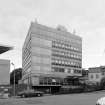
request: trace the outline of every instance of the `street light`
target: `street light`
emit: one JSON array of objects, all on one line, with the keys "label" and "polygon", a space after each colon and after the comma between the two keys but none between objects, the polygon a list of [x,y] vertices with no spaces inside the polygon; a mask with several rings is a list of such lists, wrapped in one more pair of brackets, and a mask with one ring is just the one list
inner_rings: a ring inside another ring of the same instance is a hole
[{"label": "street light", "polygon": [[31,88],[31,81],[32,83],[31,78],[31,70],[29,70],[28,73],[28,83],[27,90],[30,90]]},{"label": "street light", "polygon": [[14,97],[15,95],[15,64],[13,63],[10,64],[13,65],[14,69]]}]

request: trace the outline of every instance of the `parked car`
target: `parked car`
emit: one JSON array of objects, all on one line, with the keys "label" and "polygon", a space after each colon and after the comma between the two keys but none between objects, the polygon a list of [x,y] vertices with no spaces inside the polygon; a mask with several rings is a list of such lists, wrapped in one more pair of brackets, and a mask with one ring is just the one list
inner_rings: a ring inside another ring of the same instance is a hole
[{"label": "parked car", "polygon": [[43,96],[44,92],[33,90],[25,90],[20,92],[17,94],[17,95],[23,98],[26,97],[35,97],[35,96],[39,97]]}]

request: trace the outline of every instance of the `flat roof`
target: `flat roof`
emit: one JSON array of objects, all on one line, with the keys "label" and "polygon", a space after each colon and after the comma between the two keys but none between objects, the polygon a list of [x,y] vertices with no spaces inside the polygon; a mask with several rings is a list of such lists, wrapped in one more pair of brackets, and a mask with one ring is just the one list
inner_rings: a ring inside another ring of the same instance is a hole
[{"label": "flat roof", "polygon": [[1,45],[0,43],[0,54],[1,54],[12,49],[14,48],[6,45]]}]

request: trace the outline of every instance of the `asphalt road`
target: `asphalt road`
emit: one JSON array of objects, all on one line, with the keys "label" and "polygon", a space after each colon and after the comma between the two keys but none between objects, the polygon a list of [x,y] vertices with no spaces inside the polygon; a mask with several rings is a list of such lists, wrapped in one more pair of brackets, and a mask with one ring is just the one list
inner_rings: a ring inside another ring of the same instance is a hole
[{"label": "asphalt road", "polygon": [[26,98],[14,98],[4,99],[0,99],[0,105],[95,105],[98,98],[105,96],[105,91],[103,91],[99,92],[88,93],[74,94],[62,95],[58,95],[46,96],[42,97]]}]

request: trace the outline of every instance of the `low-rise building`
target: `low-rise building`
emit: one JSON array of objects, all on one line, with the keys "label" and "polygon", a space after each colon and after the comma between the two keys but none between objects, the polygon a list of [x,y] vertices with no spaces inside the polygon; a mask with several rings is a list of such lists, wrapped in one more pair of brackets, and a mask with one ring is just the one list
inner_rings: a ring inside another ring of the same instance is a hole
[{"label": "low-rise building", "polygon": [[[10,60],[2,59],[0,59],[0,95],[5,98],[7,98],[11,87],[10,86]],[[0,54],[1,54],[8,51],[12,49],[13,48],[8,46],[2,45],[0,45]]]},{"label": "low-rise building", "polygon": [[100,83],[103,77],[105,77],[105,66],[101,66],[99,67],[95,67],[89,68],[88,79],[90,82],[96,83]]},{"label": "low-rise building", "polygon": [[0,84],[9,84],[10,82],[10,60],[8,60],[0,59]]},{"label": "low-rise building", "polygon": [[[0,85],[9,84],[10,82],[10,60],[2,59],[0,59]],[[0,54],[4,54],[3,53],[8,51],[12,49],[13,48],[5,45],[0,45]]]}]

